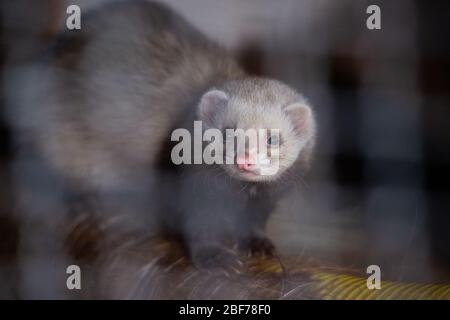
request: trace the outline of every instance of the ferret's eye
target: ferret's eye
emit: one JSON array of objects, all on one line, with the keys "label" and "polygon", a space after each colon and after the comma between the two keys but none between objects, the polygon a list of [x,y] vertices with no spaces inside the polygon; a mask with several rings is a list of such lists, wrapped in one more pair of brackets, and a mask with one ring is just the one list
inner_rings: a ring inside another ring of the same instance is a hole
[{"label": "ferret's eye", "polygon": [[273,146],[278,146],[280,142],[280,140],[278,136],[276,135],[271,135],[267,140],[267,144]]}]

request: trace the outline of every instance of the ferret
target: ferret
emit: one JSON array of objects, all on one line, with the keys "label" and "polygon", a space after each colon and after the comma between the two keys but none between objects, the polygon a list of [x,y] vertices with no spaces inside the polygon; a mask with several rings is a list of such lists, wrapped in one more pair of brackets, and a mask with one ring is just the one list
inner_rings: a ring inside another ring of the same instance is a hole
[{"label": "ferret", "polygon": [[[27,74],[27,84],[21,85],[20,92],[23,101],[11,116],[22,135],[20,141],[36,152],[44,163],[62,177],[71,190],[103,194],[132,193],[136,185],[143,186],[152,202],[150,211],[155,212],[161,231],[182,239],[193,262],[197,267],[211,269],[233,264],[237,260],[233,248],[237,247],[252,254],[275,254],[273,243],[264,234],[265,223],[281,197],[292,186],[291,181],[309,169],[316,133],[313,109],[302,95],[279,81],[248,76],[227,52],[166,6],[148,1],[128,1],[108,4],[82,16],[82,30],[66,30],[60,35],[46,61]],[[266,159],[264,166],[269,167],[276,162],[277,172],[270,175],[261,175],[261,164],[250,161],[252,155],[244,148],[240,161],[220,164],[174,164],[170,156],[174,144],[171,133],[179,127],[192,131],[194,121],[202,121],[204,131],[213,128],[225,133],[227,129],[267,129],[269,150],[262,155],[260,141],[253,153]],[[276,137],[269,135],[272,129],[280,133]],[[152,188],[145,187],[150,179],[154,183]],[[277,160],[271,158],[273,150],[277,151]]]}]

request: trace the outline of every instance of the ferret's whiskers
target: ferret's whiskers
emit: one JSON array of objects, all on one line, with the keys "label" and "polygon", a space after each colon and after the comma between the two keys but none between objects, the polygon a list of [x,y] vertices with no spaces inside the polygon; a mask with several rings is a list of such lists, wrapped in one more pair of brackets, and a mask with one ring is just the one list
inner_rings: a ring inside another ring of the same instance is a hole
[{"label": "ferret's whiskers", "polygon": [[248,184],[243,184],[243,186],[238,193],[240,193],[244,191],[244,189],[245,191],[248,186]]}]

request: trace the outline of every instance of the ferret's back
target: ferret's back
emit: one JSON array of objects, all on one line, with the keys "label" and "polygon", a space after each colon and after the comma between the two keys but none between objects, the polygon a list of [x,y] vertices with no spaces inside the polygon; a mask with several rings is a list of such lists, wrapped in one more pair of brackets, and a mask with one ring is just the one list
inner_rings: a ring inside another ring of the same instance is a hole
[{"label": "ferret's back", "polygon": [[158,158],[162,141],[170,137],[168,131],[200,92],[218,81],[239,77],[241,72],[232,59],[217,45],[210,41],[182,18],[165,6],[145,1],[132,1],[109,4],[82,15],[81,30],[67,30],[62,33],[55,44],[51,58],[39,67],[35,81],[27,80],[21,106],[21,123],[27,127],[28,139],[39,149],[46,160],[53,166],[75,180],[90,185],[111,186],[126,180],[132,175],[140,177],[142,170],[152,165]]}]

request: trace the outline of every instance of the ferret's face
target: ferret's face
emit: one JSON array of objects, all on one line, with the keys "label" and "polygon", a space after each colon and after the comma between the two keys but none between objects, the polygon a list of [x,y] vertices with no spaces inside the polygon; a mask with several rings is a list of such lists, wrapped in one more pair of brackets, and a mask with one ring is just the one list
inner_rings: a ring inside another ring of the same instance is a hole
[{"label": "ferret's face", "polygon": [[249,86],[241,83],[240,91],[228,92],[213,90],[203,96],[200,108],[204,107],[203,119],[209,126],[221,130],[223,135],[224,160],[223,169],[233,177],[242,180],[255,182],[277,180],[296,162],[306,144],[313,138],[314,132],[313,116],[310,107],[293,91],[280,83],[267,80],[258,85]]}]

